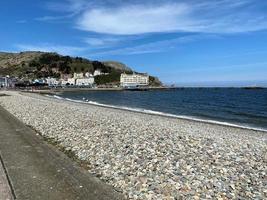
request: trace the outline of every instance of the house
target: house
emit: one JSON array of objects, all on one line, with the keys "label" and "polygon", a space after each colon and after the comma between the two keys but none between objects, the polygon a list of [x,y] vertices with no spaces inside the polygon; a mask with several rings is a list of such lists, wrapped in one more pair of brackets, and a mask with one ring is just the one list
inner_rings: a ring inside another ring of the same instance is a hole
[{"label": "house", "polygon": [[74,73],[74,77],[72,78],[77,79],[79,79],[84,78],[84,74],[82,73]]},{"label": "house", "polygon": [[7,76],[5,77],[0,77],[0,88],[6,87],[10,88],[14,88],[16,84],[17,84],[19,79],[17,77],[13,77]]},{"label": "house", "polygon": [[46,80],[46,82],[48,85],[49,86],[58,86],[59,85],[59,81],[57,79],[48,77]]},{"label": "house", "polygon": [[66,86],[68,84],[68,80],[61,79],[60,82],[60,83],[62,86]]},{"label": "house", "polygon": [[94,83],[94,77],[88,77],[90,78],[86,78],[76,79],[76,85],[79,86],[92,86]]},{"label": "house", "polygon": [[60,81],[59,81],[61,85],[62,86],[71,85],[75,85],[76,83],[76,79],[72,78],[68,78],[66,79],[60,79]]},{"label": "house", "polygon": [[46,82],[46,80],[44,79],[36,79],[32,82],[34,83],[45,84]]},{"label": "house", "polygon": [[128,74],[122,73],[120,79],[120,83],[122,87],[131,87],[148,86],[149,84],[149,76],[145,74]]},{"label": "house", "polygon": [[86,78],[93,77],[93,74],[92,74],[88,72],[84,74],[86,75],[85,76]]},{"label": "house", "polygon": [[0,85],[1,89],[3,87],[13,87],[13,82],[12,81],[13,79],[8,76],[4,76],[6,77],[0,77]]},{"label": "house", "polygon": [[0,77],[0,88],[7,86],[6,85],[6,77]]},{"label": "house", "polygon": [[100,71],[102,70],[97,69],[96,71],[95,69],[93,76],[98,76],[104,74]]},{"label": "house", "polygon": [[61,74],[60,78],[61,76],[61,80],[67,80],[68,78],[72,78],[72,75],[70,74]]},{"label": "house", "polygon": [[76,85],[76,79],[74,78],[68,78],[67,83],[71,85]]},{"label": "house", "polygon": [[85,75],[85,77],[83,73],[74,73],[73,78],[68,78],[67,80],[65,79],[61,79],[61,81],[60,81],[62,86],[71,85],[76,86],[74,85],[79,86],[92,86],[94,83],[94,79],[93,75],[88,72]]}]

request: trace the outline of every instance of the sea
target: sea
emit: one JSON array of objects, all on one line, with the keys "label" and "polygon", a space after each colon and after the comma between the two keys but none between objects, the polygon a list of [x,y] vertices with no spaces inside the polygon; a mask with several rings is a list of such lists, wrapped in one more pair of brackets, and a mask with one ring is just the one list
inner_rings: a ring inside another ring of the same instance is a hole
[{"label": "sea", "polygon": [[146,113],[171,117],[181,118],[233,126],[267,131],[267,89],[255,89],[233,88],[176,88],[178,89],[166,90],[136,91],[86,91],[64,92],[54,97],[66,100],[71,101],[97,105],[101,106],[110,107]]}]

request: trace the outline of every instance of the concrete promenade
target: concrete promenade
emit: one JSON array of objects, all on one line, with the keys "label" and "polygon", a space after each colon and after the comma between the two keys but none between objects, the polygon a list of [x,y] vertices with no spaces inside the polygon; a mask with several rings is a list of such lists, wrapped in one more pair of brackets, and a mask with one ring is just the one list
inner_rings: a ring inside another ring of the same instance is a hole
[{"label": "concrete promenade", "polygon": [[13,197],[10,186],[7,179],[6,172],[2,163],[1,161],[0,164],[0,200],[13,200]]},{"label": "concrete promenade", "polygon": [[0,199],[6,200],[10,199],[29,200],[72,200],[76,199],[93,200],[105,200],[122,199],[122,195],[117,192],[111,187],[103,183],[103,182],[92,176],[85,170],[81,168],[72,160],[53,146],[48,144],[34,131],[26,126],[5,110],[0,105],[0,154],[1,158],[0,167]]}]

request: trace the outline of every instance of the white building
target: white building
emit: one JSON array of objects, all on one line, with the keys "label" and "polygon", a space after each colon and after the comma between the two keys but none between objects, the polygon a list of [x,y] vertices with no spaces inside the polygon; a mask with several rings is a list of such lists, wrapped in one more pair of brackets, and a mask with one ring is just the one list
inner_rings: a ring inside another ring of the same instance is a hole
[{"label": "white building", "polygon": [[98,69],[96,70],[95,70],[93,75],[96,76],[104,74],[101,72],[102,71]]},{"label": "white building", "polygon": [[62,86],[71,85],[76,85],[76,79],[72,78],[68,78],[67,80],[63,79],[60,80]]},{"label": "white building", "polygon": [[10,87],[11,85],[12,80],[10,79],[9,75],[8,75],[4,77],[0,77],[0,87]]},{"label": "white building", "polygon": [[76,85],[76,79],[74,78],[68,78],[67,83],[71,85]]},{"label": "white building", "polygon": [[46,81],[45,79],[36,79],[32,82],[35,83],[43,84],[47,82]]},{"label": "white building", "polygon": [[68,83],[68,81],[63,79],[60,80],[62,86],[66,86]]},{"label": "white building", "polygon": [[74,77],[72,78],[77,79],[79,79],[84,78],[84,74],[82,73],[74,73]]},{"label": "white building", "polygon": [[133,87],[144,86],[148,86],[149,84],[149,77],[148,75],[138,74],[121,74],[120,81],[121,86],[124,87]]},{"label": "white building", "polygon": [[81,86],[92,86],[94,83],[94,77],[90,77],[88,78],[76,79],[76,85]]},{"label": "white building", "polygon": [[93,77],[93,75],[91,73],[87,72],[86,74],[85,72],[85,77],[90,78],[88,77]]},{"label": "white building", "polygon": [[46,79],[46,84],[47,82],[48,86],[58,86],[59,85],[59,81],[57,79],[53,78],[50,78],[50,77]]}]

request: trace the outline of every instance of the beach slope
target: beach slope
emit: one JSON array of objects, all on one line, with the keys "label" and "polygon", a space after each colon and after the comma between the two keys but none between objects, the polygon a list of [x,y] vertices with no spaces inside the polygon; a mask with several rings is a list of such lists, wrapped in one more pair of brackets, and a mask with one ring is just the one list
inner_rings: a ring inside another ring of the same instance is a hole
[{"label": "beach slope", "polygon": [[34,94],[22,94],[15,92],[9,92],[9,96],[0,97],[0,105],[26,124],[37,130],[42,136],[51,140],[66,151],[71,152],[80,160],[85,162],[89,172],[121,191],[131,199],[172,199],[176,198],[197,199],[265,199],[267,194],[266,186],[267,156],[267,133],[263,132],[208,123],[158,116],[115,109],[60,100]]}]

